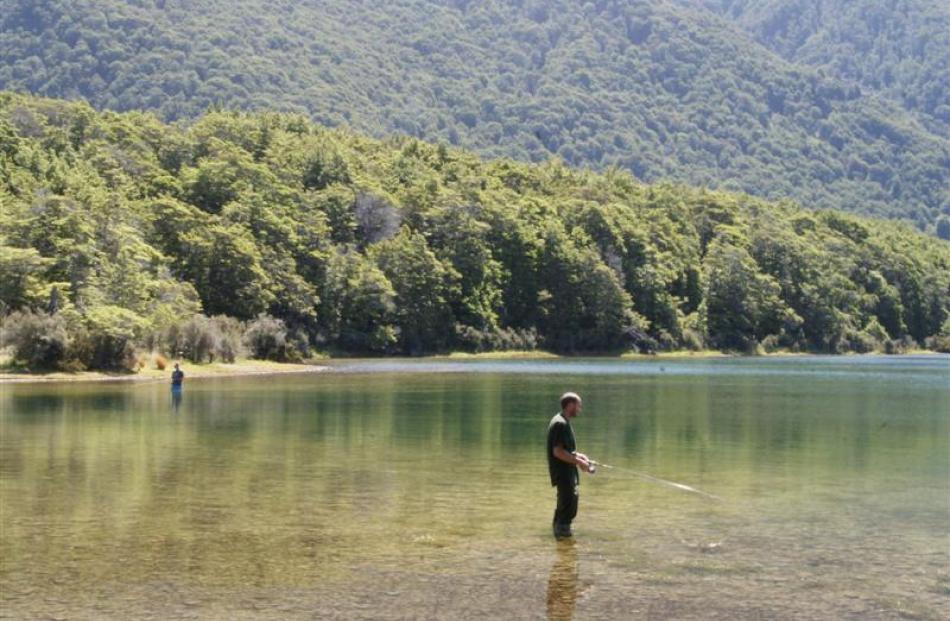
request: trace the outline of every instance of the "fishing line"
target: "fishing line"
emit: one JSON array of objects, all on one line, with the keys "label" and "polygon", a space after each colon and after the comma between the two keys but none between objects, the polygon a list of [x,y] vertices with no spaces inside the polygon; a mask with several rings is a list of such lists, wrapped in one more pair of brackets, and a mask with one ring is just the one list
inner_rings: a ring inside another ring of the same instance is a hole
[{"label": "fishing line", "polygon": [[647,473],[627,468],[619,467],[598,462],[592,460],[589,462],[595,466],[610,470],[615,470],[633,475],[645,481],[664,486],[681,491],[698,495],[716,501],[722,501],[721,497],[703,491],[691,486],[663,479]]},{"label": "fishing line", "polygon": [[[590,460],[591,465],[637,477],[645,481],[680,491],[697,495],[720,503],[723,498],[688,485],[660,478],[648,473],[627,468],[619,467]],[[692,550],[705,554],[719,552],[728,537],[722,536],[716,541],[688,541],[681,536],[677,536],[678,540],[685,546]]]}]

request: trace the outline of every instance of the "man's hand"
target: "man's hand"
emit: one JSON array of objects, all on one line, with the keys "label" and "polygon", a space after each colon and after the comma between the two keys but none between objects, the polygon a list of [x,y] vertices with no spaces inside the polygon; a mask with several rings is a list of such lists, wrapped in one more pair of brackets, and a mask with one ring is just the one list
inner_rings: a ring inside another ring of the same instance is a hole
[{"label": "man's hand", "polygon": [[582,453],[575,453],[574,457],[577,464],[580,467],[585,471],[589,473],[593,471],[593,466],[590,460],[587,456]]},{"label": "man's hand", "polygon": [[575,465],[589,473],[592,471],[593,467],[588,457],[582,453],[569,453],[561,444],[554,446],[553,453],[556,458],[567,463]]},{"label": "man's hand", "polygon": [[590,473],[594,470],[594,466],[591,459],[585,454],[578,452],[574,454],[578,461],[578,465],[579,465],[586,471]]}]

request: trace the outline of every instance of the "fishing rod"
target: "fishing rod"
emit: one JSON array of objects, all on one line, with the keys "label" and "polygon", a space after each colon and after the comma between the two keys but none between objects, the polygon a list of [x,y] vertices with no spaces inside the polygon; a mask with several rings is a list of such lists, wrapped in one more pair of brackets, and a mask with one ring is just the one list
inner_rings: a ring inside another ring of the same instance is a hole
[{"label": "fishing rod", "polygon": [[684,492],[696,494],[720,502],[722,498],[695,488],[691,486],[663,479],[644,472],[633,470],[628,468],[624,468],[598,462],[593,460],[589,460],[592,465],[606,469],[628,473],[645,481],[661,485]]}]

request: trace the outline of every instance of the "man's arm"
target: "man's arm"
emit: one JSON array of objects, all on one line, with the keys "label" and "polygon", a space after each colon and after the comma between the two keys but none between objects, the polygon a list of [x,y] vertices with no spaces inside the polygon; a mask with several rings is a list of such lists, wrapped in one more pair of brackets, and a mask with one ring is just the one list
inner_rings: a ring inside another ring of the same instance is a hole
[{"label": "man's arm", "polygon": [[591,465],[587,457],[580,453],[572,453],[566,450],[562,444],[557,444],[553,450],[553,455],[558,459],[569,464],[581,467],[585,471],[590,472]]}]

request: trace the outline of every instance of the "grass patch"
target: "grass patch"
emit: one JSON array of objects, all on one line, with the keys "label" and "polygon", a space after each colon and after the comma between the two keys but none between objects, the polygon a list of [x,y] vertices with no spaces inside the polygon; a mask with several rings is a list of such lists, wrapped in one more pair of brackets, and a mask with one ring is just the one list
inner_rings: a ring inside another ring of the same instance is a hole
[{"label": "grass patch", "polygon": [[662,352],[658,352],[654,354],[646,354],[634,352],[623,353],[619,357],[623,359],[644,360],[688,359],[689,358],[717,358],[734,357],[738,354],[730,354],[715,350],[701,350],[697,351],[689,350],[677,350],[679,351]]}]

